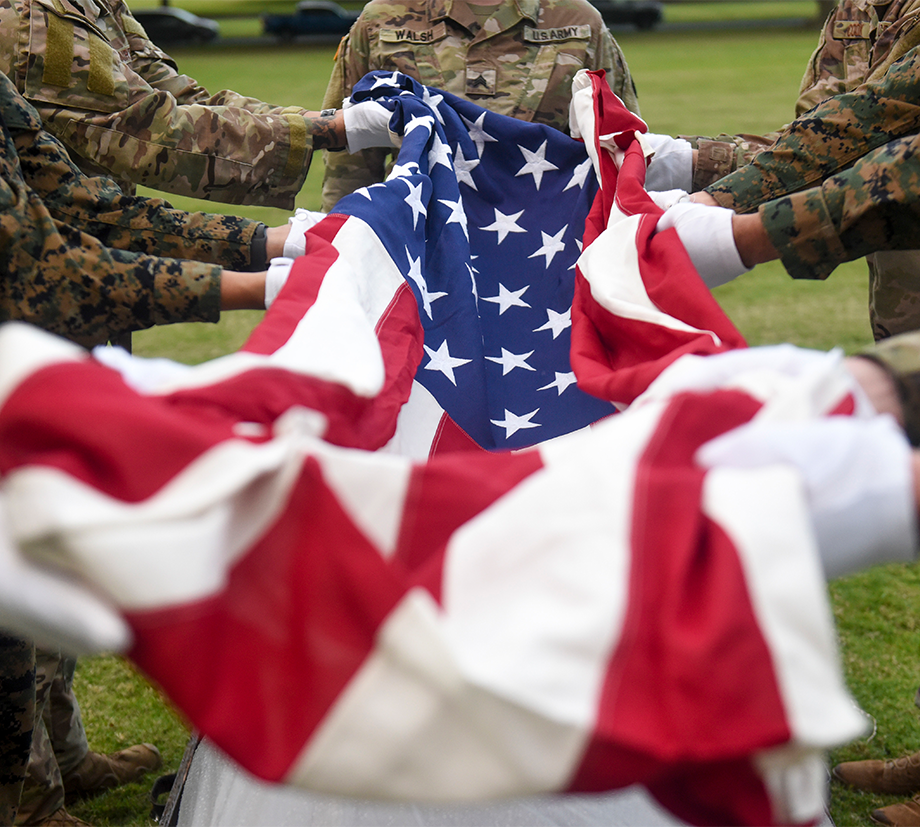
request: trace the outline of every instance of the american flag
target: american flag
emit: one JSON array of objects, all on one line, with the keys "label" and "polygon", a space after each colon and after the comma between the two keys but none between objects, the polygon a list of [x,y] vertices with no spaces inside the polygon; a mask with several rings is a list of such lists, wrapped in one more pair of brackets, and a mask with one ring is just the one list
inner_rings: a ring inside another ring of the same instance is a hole
[{"label": "american flag", "polygon": [[[731,386],[657,385],[689,362],[680,358],[654,382],[674,351],[709,353],[743,344],[691,271],[675,234],[649,232],[656,208],[640,193],[645,160],[640,138],[616,121],[625,111],[592,79],[591,128],[583,131],[602,172],[601,208],[612,223],[580,262],[572,359],[611,400],[624,403],[653,383],[637,403],[593,426],[522,451],[440,451],[427,462],[370,450],[422,432],[414,454],[427,456],[444,426],[442,406],[417,403],[418,388],[435,379],[423,402],[455,387],[442,370],[425,371],[445,337],[453,358],[461,358],[461,339],[418,331],[442,287],[423,264],[424,291],[410,262],[439,248],[425,174],[399,175],[368,195],[358,194],[307,234],[307,253],[242,351],[192,369],[146,373],[142,362],[119,373],[62,341],[18,324],[0,328],[0,477],[10,536],[26,556],[76,572],[124,615],[135,634],[129,656],[160,684],[197,729],[250,771],[265,779],[348,795],[443,802],[645,785],[676,814],[697,824],[809,823],[821,817],[824,785],[823,750],[858,734],[864,725],[841,680],[822,575],[797,478],[791,469],[702,469],[692,461],[697,446],[759,413],[780,416],[792,409],[762,366]],[[831,368],[793,387],[795,415],[818,417],[852,404],[849,382]],[[492,421],[531,412],[490,389],[475,401],[492,426],[492,438],[519,436]],[[619,313],[625,329],[649,334],[611,352]],[[477,258],[451,269],[469,297]],[[546,269],[545,241],[533,232],[526,258]],[[668,272],[692,285],[674,284],[690,320],[669,299]],[[405,201],[419,185],[426,217]],[[530,335],[552,340],[551,332],[530,321]],[[586,409],[570,424],[573,430],[596,416]],[[411,241],[425,218],[424,248]],[[360,216],[361,199],[380,206]],[[501,294],[479,286],[479,300]],[[567,175],[583,162],[573,151]],[[548,228],[554,237],[572,215]],[[484,357],[502,354],[483,343]]]},{"label": "american flag", "polygon": [[[365,188],[341,200],[332,213],[357,217],[372,225],[388,256],[415,293],[424,335],[424,353],[414,392],[432,407],[431,420],[437,421],[436,449],[465,442],[457,428],[483,448],[522,448],[590,424],[615,410],[610,403],[579,391],[569,359],[575,263],[581,251],[585,221],[597,191],[596,175],[583,145],[552,128],[499,117],[470,102],[424,86],[403,74],[378,72],[368,75],[354,88],[353,101],[378,99],[394,110],[393,126],[404,135],[398,159],[386,183]],[[437,407],[447,413],[438,419]]]}]

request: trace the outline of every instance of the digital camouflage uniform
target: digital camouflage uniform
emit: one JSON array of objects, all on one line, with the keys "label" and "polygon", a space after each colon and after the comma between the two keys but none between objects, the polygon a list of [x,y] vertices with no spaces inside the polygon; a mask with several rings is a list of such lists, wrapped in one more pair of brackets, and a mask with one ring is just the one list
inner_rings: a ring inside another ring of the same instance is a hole
[{"label": "digital camouflage uniform", "polygon": [[235,204],[258,204],[290,209],[303,184],[312,155],[312,120],[298,107],[279,108],[226,90],[212,95],[192,79],[179,73],[171,58],[154,46],[122,0],[0,0],[0,70],[12,78],[20,91],[38,111],[48,130],[62,141],[82,169],[91,174],[109,174],[131,191],[131,185],[143,185],[177,194]]},{"label": "digital camouflage uniform", "polygon": [[[920,237],[920,135],[915,134],[883,144],[857,160],[855,164],[805,190],[798,191],[761,205],[758,209],[763,225],[792,278],[824,279],[842,262],[856,259],[876,250],[896,250],[915,245]],[[920,314],[920,307],[913,306],[913,313]]]},{"label": "digital camouflage uniform", "polygon": [[[323,107],[339,108],[356,82],[371,70],[399,71],[427,84],[470,100],[494,112],[563,129],[567,129],[572,77],[581,68],[606,70],[610,86],[631,110],[638,113],[636,91],[624,57],[596,9],[584,0],[511,0],[495,5],[492,17],[477,16],[477,7],[460,0],[371,0],[339,47]],[[383,179],[387,150],[375,149],[354,155],[327,152],[322,206],[328,212],[343,195]]]},{"label": "digital camouflage uniform", "polygon": [[[843,0],[826,21],[817,47],[811,56],[803,78],[794,113],[796,118],[831,97],[854,90],[868,80],[882,77],[890,65],[920,43],[920,0]],[[694,190],[702,189],[735,169],[746,164],[775,141],[782,132],[775,132],[765,135],[721,135],[717,137],[686,136],[700,153],[694,171]]]},{"label": "digital camouflage uniform", "polygon": [[[833,96],[854,91],[864,82],[881,80],[893,64],[920,43],[920,0],[842,0],[825,24],[818,46],[809,61],[795,108],[796,118]],[[875,337],[880,338],[920,327],[920,250],[906,249],[868,254],[870,319]],[[768,148],[783,132],[763,136],[741,135],[689,139],[700,153],[694,170],[693,190],[703,189],[749,161]]]},{"label": "digital camouflage uniform", "polygon": [[6,77],[0,74],[0,121],[3,156],[0,160],[0,258],[5,276],[0,285],[0,320],[23,319],[85,345],[104,343],[114,335],[155,325],[183,321],[216,321],[220,313],[220,269],[249,270],[253,236],[262,225],[246,219],[173,210],[165,201],[124,195],[110,179],[85,177],[71,162],[61,144],[41,128],[39,116],[21,97]]},{"label": "digital camouflage uniform", "polygon": [[[815,185],[862,159],[860,170],[863,190],[842,204],[841,227],[846,228],[856,215],[864,217],[867,199],[877,201],[882,206],[899,201],[912,201],[920,187],[920,174],[912,156],[917,143],[904,140],[881,152],[872,153],[898,137],[915,138],[920,132],[920,48],[913,48],[880,77],[851,92],[832,97],[789,125],[771,148],[761,153],[751,162],[706,189],[722,205],[740,212],[749,212],[768,201]],[[870,307],[874,333],[877,339],[920,327],[920,282],[916,268],[902,271],[900,277],[888,270],[874,273],[870,281]],[[870,232],[866,218],[860,218],[862,230],[879,251],[916,248],[919,235],[913,227],[894,220],[877,217],[878,224]],[[811,201],[796,202],[803,226],[814,220],[808,213],[814,206]],[[824,278],[830,270],[815,265],[815,269],[801,268],[797,277]],[[898,164],[889,163],[892,158],[901,159]]]}]

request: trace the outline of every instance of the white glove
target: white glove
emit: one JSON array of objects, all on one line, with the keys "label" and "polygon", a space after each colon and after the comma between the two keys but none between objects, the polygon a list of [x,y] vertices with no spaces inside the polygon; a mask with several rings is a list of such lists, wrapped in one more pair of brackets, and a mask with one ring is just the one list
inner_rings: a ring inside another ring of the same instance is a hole
[{"label": "white glove", "polygon": [[265,309],[267,310],[277,297],[286,282],[293,264],[293,259],[284,257],[279,257],[271,260],[266,276],[265,287]]},{"label": "white glove", "polygon": [[711,288],[724,284],[749,270],[743,263],[735,245],[732,228],[733,211],[725,208],[698,204],[691,202],[674,204],[662,215],[657,224],[657,231],[675,228],[695,267],[706,285]]},{"label": "white glove", "polygon": [[804,484],[826,577],[838,577],[878,563],[913,560],[917,550],[917,518],[911,466],[912,452],[905,435],[890,416],[878,416],[868,420],[837,416],[803,422],[751,422],[712,440],[697,450],[696,459],[701,466],[748,468],[778,464],[791,465],[799,471]]},{"label": "white glove", "polygon": [[0,508],[0,628],[50,649],[61,648],[73,656],[125,650],[130,646],[132,638],[131,630],[116,610],[79,581],[63,573],[44,569],[33,563],[15,548],[10,538],[2,508]]},{"label": "white glove", "polygon": [[305,254],[305,233],[325,217],[325,213],[317,211],[310,211],[299,207],[288,220],[290,227],[289,232],[283,247],[283,256],[292,259]]},{"label": "white glove", "polygon": [[689,199],[689,193],[681,189],[671,189],[663,191],[654,191],[652,190],[647,193],[654,203],[662,209],[666,210],[678,203]]},{"label": "white glove", "polygon": [[678,188],[689,192],[692,188],[693,166],[693,150],[689,142],[683,139],[651,133],[644,133],[641,138],[655,150],[646,173],[646,189],[659,191]]},{"label": "white glove", "polygon": [[371,147],[398,147],[401,139],[389,130],[389,123],[393,113],[377,101],[365,101],[354,105],[347,100],[343,106],[343,113],[347,151],[352,154]]}]

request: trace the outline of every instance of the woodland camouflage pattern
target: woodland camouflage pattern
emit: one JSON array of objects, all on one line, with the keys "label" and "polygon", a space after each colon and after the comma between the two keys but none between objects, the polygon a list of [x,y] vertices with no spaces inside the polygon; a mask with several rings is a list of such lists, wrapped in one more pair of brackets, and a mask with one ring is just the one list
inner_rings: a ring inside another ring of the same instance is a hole
[{"label": "woodland camouflage pattern", "polygon": [[40,118],[5,76],[0,74],[0,143],[4,150],[0,165],[0,258],[6,275],[0,286],[0,321],[22,319],[86,345],[103,344],[110,338],[132,330],[181,321],[215,321],[219,318],[221,268],[244,270],[248,268],[251,238],[259,224],[248,219],[173,210],[165,201],[124,195],[110,179],[85,177],[69,159],[63,145],[42,129]]},{"label": "woodland camouflage pattern", "polygon": [[[491,18],[480,21],[475,7],[460,0],[410,0],[406,2],[371,0],[339,47],[323,106],[339,108],[356,82],[371,70],[400,71],[422,82],[470,100],[494,112],[566,130],[572,79],[580,68],[606,70],[610,86],[631,111],[639,113],[635,88],[625,58],[596,10],[584,0],[507,0],[497,7]],[[329,211],[340,198],[360,187],[383,180],[387,150],[367,150],[351,157],[346,153],[327,153],[322,207]]]},{"label": "woodland camouflage pattern", "polygon": [[312,122],[304,109],[275,107],[225,90],[213,96],[193,79],[179,73],[173,60],[153,44],[122,0],[0,0],[0,71],[12,78],[18,89],[39,112],[47,129],[64,143],[80,168],[92,175],[110,174],[129,192],[135,184],[178,194],[234,204],[258,204],[293,209],[294,197],[302,187],[312,155]]},{"label": "woodland camouflage pattern", "polygon": [[[920,174],[912,154],[917,148],[910,141],[890,147],[888,151],[867,155],[899,137],[915,137],[920,131],[920,48],[914,48],[880,77],[851,92],[829,99],[789,125],[771,148],[758,155],[754,160],[706,189],[721,205],[746,213],[769,201],[815,185],[860,160],[858,187],[842,205],[844,212],[837,227],[848,227],[854,216],[859,216],[859,232],[872,244],[857,245],[865,254],[877,250],[909,250],[903,253],[877,253],[870,259],[870,315],[876,339],[920,327],[920,262],[914,251],[918,237],[916,229],[888,217],[884,210],[890,203],[912,203],[920,189]],[[824,278],[833,268],[813,262],[813,256],[804,255],[802,267],[786,265],[796,277]],[[810,223],[808,201],[799,204],[799,221]],[[877,200],[882,211],[866,211],[865,198]],[[900,159],[899,165],[891,164],[892,159]]]},{"label": "woodland camouflage pattern", "polygon": [[[831,97],[854,90],[868,80],[881,79],[892,64],[920,43],[920,0],[843,0],[826,20],[817,46],[809,61],[795,106],[795,118]],[[693,189],[698,190],[708,186],[735,169],[746,164],[775,141],[782,132],[773,132],[766,135],[720,135],[716,137],[685,136],[701,153],[694,171]]]},{"label": "woodland camouflage pattern", "polygon": [[874,250],[901,249],[908,245],[916,245],[920,221],[920,135],[911,135],[883,145],[862,157],[851,167],[827,178],[812,188],[785,196],[760,206],[759,213],[774,246],[781,251],[783,264],[793,278],[821,279],[827,277],[839,263],[861,257]]}]

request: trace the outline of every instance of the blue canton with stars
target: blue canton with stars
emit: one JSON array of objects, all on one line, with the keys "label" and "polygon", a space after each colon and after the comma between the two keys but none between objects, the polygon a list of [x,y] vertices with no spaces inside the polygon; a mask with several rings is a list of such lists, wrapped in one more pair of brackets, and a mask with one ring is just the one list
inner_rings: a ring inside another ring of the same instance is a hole
[{"label": "blue canton with stars", "polygon": [[575,271],[585,220],[597,190],[595,174],[583,145],[554,129],[501,116],[398,73],[374,72],[362,79],[353,90],[352,101],[377,100],[393,112],[390,129],[403,137],[396,164],[386,182],[362,189],[340,200],[333,212],[359,217],[371,225],[415,292],[424,333],[424,355],[416,377],[460,427],[486,450],[523,448],[578,429],[614,412],[613,406],[579,391],[569,361],[571,314]]}]

